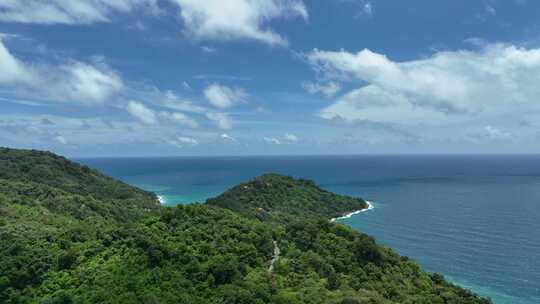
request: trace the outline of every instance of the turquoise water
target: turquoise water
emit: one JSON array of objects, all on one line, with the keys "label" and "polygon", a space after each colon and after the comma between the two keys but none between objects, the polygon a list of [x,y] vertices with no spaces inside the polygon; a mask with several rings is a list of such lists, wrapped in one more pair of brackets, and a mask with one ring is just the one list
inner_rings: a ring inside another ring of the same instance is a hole
[{"label": "turquoise water", "polygon": [[341,221],[373,236],[379,241],[416,260],[427,270],[442,273],[454,282],[493,299],[495,304],[540,304],[540,156],[360,156],[355,157],[264,157],[117,159],[86,159],[81,161],[129,183],[160,194],[171,205],[203,201],[224,191],[237,183],[266,172],[274,172],[313,179],[328,190],[363,197],[375,203],[375,209]]}]

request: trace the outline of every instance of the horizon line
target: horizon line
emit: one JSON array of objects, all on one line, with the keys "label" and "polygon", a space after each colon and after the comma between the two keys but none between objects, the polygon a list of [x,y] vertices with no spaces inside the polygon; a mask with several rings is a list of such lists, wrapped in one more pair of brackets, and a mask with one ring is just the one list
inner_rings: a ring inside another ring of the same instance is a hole
[{"label": "horizon line", "polygon": [[474,152],[452,153],[439,153],[436,152],[432,153],[369,153],[347,154],[268,154],[236,155],[226,155],[228,154],[220,155],[152,155],[130,156],[126,155],[116,156],[65,156],[74,159],[130,159],[173,158],[253,158],[271,158],[294,157],[292,158],[309,157],[313,158],[320,157],[366,157],[389,156],[412,156],[410,157],[419,156],[540,156],[540,152],[536,153],[478,153]]}]

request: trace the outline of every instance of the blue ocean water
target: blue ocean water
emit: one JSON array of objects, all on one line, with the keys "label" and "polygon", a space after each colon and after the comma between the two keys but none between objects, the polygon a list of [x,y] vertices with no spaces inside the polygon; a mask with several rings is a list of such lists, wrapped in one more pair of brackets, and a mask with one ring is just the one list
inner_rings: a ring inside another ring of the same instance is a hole
[{"label": "blue ocean water", "polygon": [[274,172],[312,179],[328,190],[361,197],[374,202],[375,209],[341,221],[373,236],[381,243],[393,247],[401,254],[413,258],[429,271],[442,273],[451,280],[480,294],[491,297],[496,304],[540,304],[540,156],[477,156],[399,156],[265,157],[84,159],[80,161],[126,182],[157,193],[171,205],[203,201],[224,191],[235,184],[266,172]]}]

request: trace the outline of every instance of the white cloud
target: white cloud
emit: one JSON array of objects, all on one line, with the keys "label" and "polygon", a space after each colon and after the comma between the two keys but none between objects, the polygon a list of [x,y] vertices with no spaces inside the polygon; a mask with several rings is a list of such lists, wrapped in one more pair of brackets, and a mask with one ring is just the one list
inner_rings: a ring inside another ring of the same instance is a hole
[{"label": "white cloud", "polygon": [[364,85],[340,97],[334,104],[322,110],[321,116],[328,119],[342,119],[348,121],[362,120],[378,122],[388,122],[417,124],[421,122],[437,124],[466,117],[473,118],[483,115],[492,115],[529,109],[537,107],[537,100],[540,93],[540,49],[529,49],[495,43],[486,47],[479,51],[453,51],[439,52],[428,58],[404,62],[395,62],[382,55],[366,49],[355,54],[344,51],[332,52],[315,50],[307,56],[308,60],[318,72],[324,73],[327,77],[352,80]]},{"label": "white cloud", "polygon": [[[352,5],[353,9],[357,11],[356,15],[358,16],[356,17],[363,16],[372,17],[373,15],[373,5],[371,1],[367,0],[336,0],[332,1],[335,2],[339,5],[346,4]],[[350,7],[346,8],[350,10]],[[348,6],[343,6],[346,7]]]},{"label": "white cloud", "polygon": [[198,123],[193,119],[187,116],[186,114],[178,112],[164,112],[164,111],[159,113],[160,118],[161,118],[170,122],[184,126],[186,126],[192,128],[196,128],[198,127]]},{"label": "white cloud", "polygon": [[144,86],[137,89],[131,88],[129,94],[133,96],[137,96],[147,102],[153,103],[161,107],[164,107],[173,110],[192,113],[196,113],[200,114],[209,111],[204,107],[198,106],[191,101],[183,98],[173,91],[172,90],[162,91],[153,86],[145,87]]},{"label": "white cloud", "polygon": [[0,72],[0,86],[8,87],[26,96],[31,96],[58,101],[70,101],[79,102],[85,104],[98,104],[106,102],[112,97],[123,89],[123,82],[119,75],[102,62],[98,62],[93,65],[81,62],[73,61],[69,63],[56,66],[46,65],[38,65],[24,62],[15,57],[5,46],[0,38]]},{"label": "white cloud", "polygon": [[272,30],[267,25],[270,20],[296,17],[308,18],[307,10],[302,0],[230,0],[226,1],[220,0],[172,0],[180,6],[181,10],[181,17],[189,33],[197,39],[216,39],[220,40],[233,39],[248,39],[261,41],[270,44],[282,45],[287,44],[286,39]]},{"label": "white cloud", "polygon": [[188,90],[192,90],[192,89],[188,82],[184,81],[183,80],[182,85],[183,89]]},{"label": "white cloud", "polygon": [[205,53],[211,54],[209,53],[215,53],[217,51],[216,48],[205,46],[201,46],[201,50]]},{"label": "white cloud", "polygon": [[157,112],[149,108],[142,103],[134,101],[130,101],[126,108],[129,114],[144,124],[149,125],[154,125],[168,123],[176,124],[192,128],[197,128],[198,124],[195,120],[189,117],[185,114],[180,112],[169,112],[165,111]]},{"label": "white cloud", "polygon": [[0,70],[3,70],[0,74],[0,84],[7,84],[22,83],[33,82],[32,78],[34,78],[32,71],[28,69],[25,65],[12,55],[3,43],[0,36]]},{"label": "white cloud", "polygon": [[54,140],[59,143],[65,145],[68,143],[66,139],[64,139],[66,138],[60,135],[58,135],[54,137]]},{"label": "white cloud", "polygon": [[302,86],[305,90],[311,94],[315,94],[320,93],[326,96],[327,97],[332,97],[336,95],[341,89],[341,85],[338,83],[332,81],[325,84],[306,82],[308,83],[303,83]]},{"label": "white cloud", "polygon": [[272,137],[265,137],[263,138],[264,142],[265,142],[269,144],[273,144],[280,145],[281,143],[281,142],[278,138]]},{"label": "white cloud", "polygon": [[0,2],[0,21],[9,22],[52,24],[86,24],[98,22],[109,22],[113,13],[127,13],[139,7],[147,9],[155,13],[158,9],[156,0],[86,0],[82,1],[66,0],[4,0]]},{"label": "white cloud", "polygon": [[210,120],[214,122],[220,129],[231,129],[232,127],[232,121],[229,116],[225,113],[221,113],[209,112],[210,113],[206,113],[206,117]]},{"label": "white cloud", "polygon": [[410,103],[406,96],[386,91],[375,85],[369,85],[352,91],[339,98],[337,102],[323,109],[320,114],[322,118],[331,119],[339,119],[347,121],[368,121],[388,123],[415,124],[419,122],[426,123],[434,123],[446,121],[446,114],[429,108],[415,106],[414,104]]},{"label": "white cloud", "polygon": [[470,37],[462,41],[473,46],[480,47],[484,47],[488,45],[488,41],[482,38],[476,37]]},{"label": "white cloud", "polygon": [[54,80],[59,81],[57,86],[51,86],[51,96],[59,95],[58,98],[65,98],[69,100],[78,100],[84,103],[93,104],[106,102],[111,97],[122,89],[123,85],[122,79],[113,71],[106,67],[98,67],[78,62],[60,67],[63,72],[59,78]]},{"label": "white cloud", "polygon": [[225,133],[224,133],[220,135],[220,137],[223,141],[228,142],[236,142],[236,139],[233,137]]},{"label": "white cloud", "polygon": [[497,12],[495,8],[492,6],[488,4],[485,5],[485,10],[487,14],[492,15],[496,15]]},{"label": "white cloud", "polygon": [[489,125],[484,128],[484,131],[487,137],[493,140],[507,139],[511,137],[511,133],[505,131],[501,129]]},{"label": "white cloud", "polygon": [[[287,45],[287,40],[269,27],[270,22],[277,19],[289,19],[299,17],[308,20],[308,12],[302,0],[203,0],[168,0],[180,8],[180,16],[188,33],[196,39],[215,39],[219,40],[240,39],[251,39],[274,45]],[[0,21],[8,22],[48,24],[89,24],[99,22],[111,22],[117,14],[128,13],[138,10],[155,14],[162,12],[157,0],[46,0],[1,0],[0,5]]]},{"label": "white cloud", "polygon": [[199,144],[199,142],[195,139],[191,137],[183,136],[177,136],[173,138],[166,141],[170,144],[178,147],[181,148],[188,146],[195,146]]},{"label": "white cloud", "polygon": [[300,139],[295,135],[291,133],[287,133],[282,137],[263,137],[262,139],[264,143],[275,145],[288,144],[297,143]]},{"label": "white cloud", "polygon": [[148,125],[152,125],[157,124],[158,121],[156,113],[152,110],[147,107],[143,104],[139,102],[134,101],[130,101],[127,106],[127,109],[128,113],[137,119],[144,124]]},{"label": "white cloud", "polygon": [[290,133],[286,133],[284,138],[285,138],[286,141],[291,142],[298,142],[299,140],[299,138],[294,134]]},{"label": "white cloud", "polygon": [[368,16],[372,16],[373,14],[373,10],[372,3],[368,1],[369,2],[364,3],[362,9],[363,14],[364,14]]},{"label": "white cloud", "polygon": [[209,74],[201,74],[193,76],[194,79],[203,80],[217,79],[221,80],[234,81],[246,81],[253,80],[249,77],[239,76],[229,75]]},{"label": "white cloud", "polygon": [[214,106],[222,109],[229,108],[239,103],[245,102],[248,96],[248,95],[243,89],[239,88],[233,88],[217,84],[211,84],[204,90],[204,94],[207,100]]}]

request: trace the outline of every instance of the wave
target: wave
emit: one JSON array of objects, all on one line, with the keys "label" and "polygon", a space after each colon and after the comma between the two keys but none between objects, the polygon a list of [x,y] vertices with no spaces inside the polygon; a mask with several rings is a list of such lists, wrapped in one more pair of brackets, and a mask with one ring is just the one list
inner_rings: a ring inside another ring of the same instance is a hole
[{"label": "wave", "polygon": [[347,219],[353,216],[361,213],[366,212],[375,208],[372,202],[368,201],[366,201],[368,207],[363,209],[354,211],[346,214],[340,217],[334,218],[333,218],[329,221],[333,222],[343,219]]}]

